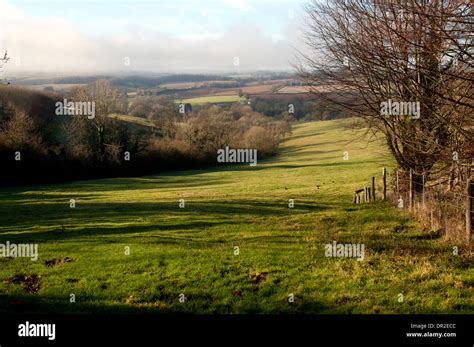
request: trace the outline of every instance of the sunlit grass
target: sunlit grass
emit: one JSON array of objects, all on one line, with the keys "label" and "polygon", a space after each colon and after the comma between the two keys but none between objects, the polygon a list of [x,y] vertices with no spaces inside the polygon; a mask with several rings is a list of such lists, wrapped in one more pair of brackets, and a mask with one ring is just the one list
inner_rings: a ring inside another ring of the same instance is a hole
[{"label": "sunlit grass", "polygon": [[[26,259],[0,259],[0,278],[5,279],[15,275],[41,275],[40,290],[35,294],[29,294],[19,285],[0,282],[0,310],[11,312],[136,312],[255,313],[404,313],[473,312],[473,271],[468,258],[452,255],[452,246],[441,241],[419,238],[423,231],[406,214],[383,203],[352,205],[352,192],[368,183],[373,174],[380,181],[381,167],[393,165],[381,141],[367,141],[363,132],[346,129],[347,121],[329,121],[296,125],[292,136],[284,142],[278,156],[260,161],[255,168],[248,165],[217,167],[212,169],[172,172],[143,177],[106,179],[0,190],[0,242],[39,243],[39,259],[36,263]],[[334,240],[343,243],[364,243],[366,252],[364,261],[324,257],[324,245]],[[45,266],[45,259],[72,257],[72,262],[51,267]],[[250,276],[258,272],[265,274],[258,282]],[[288,209],[288,199],[295,199],[295,209]],[[178,302],[181,292],[188,298],[185,303]],[[295,303],[288,303],[288,294],[295,294]],[[185,199],[185,209],[178,208],[179,199]],[[76,294],[76,304],[69,301],[71,293]],[[70,199],[75,199],[76,208],[70,209]],[[349,153],[349,160],[343,160],[345,150]],[[404,302],[398,302],[400,292],[404,295]],[[130,255],[125,255],[126,247],[130,247]],[[240,255],[234,255],[236,246]]]}]

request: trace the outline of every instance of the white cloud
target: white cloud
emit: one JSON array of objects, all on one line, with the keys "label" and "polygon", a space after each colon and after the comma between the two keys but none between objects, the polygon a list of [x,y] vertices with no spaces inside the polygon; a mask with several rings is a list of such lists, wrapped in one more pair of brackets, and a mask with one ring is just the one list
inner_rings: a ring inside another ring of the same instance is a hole
[{"label": "white cloud", "polygon": [[220,0],[220,2],[234,9],[242,11],[248,11],[252,12],[255,11],[255,8],[250,5],[247,0]]},{"label": "white cloud", "polygon": [[[29,16],[9,4],[1,5],[4,20],[3,27],[3,43],[0,49],[6,48],[12,58],[6,69],[7,75],[11,73],[32,71],[39,72],[80,72],[87,73],[113,71],[139,71],[168,72],[191,71],[245,71],[257,69],[281,69],[288,68],[295,52],[292,47],[297,42],[289,42],[288,38],[294,39],[294,29],[289,29],[281,34],[265,36],[260,29],[251,23],[242,23],[222,32],[208,32],[204,29],[196,28],[193,34],[184,34],[178,37],[173,37],[159,31],[159,27],[151,28],[149,26],[141,27],[139,23],[133,23],[129,30],[100,37],[91,37],[83,33],[71,23],[57,17],[46,18]],[[232,6],[247,8],[245,1],[225,1]],[[234,56],[240,59],[240,67],[234,67],[233,62]],[[123,64],[126,57],[130,58],[130,67]]]}]

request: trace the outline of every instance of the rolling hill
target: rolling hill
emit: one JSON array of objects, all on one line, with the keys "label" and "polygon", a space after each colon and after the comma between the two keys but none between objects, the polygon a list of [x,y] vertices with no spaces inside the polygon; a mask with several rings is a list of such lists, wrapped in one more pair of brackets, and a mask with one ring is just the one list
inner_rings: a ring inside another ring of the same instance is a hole
[{"label": "rolling hill", "polygon": [[[451,247],[440,239],[427,237],[405,212],[396,209],[381,201],[371,204],[353,205],[351,193],[393,163],[380,141],[367,141],[362,130],[356,131],[347,128],[348,120],[297,124],[291,137],[283,143],[278,156],[259,162],[255,168],[246,165],[164,173],[142,177],[93,180],[51,185],[0,189],[0,242],[38,243],[39,261],[22,258],[0,258],[0,312],[38,312],[87,313],[91,312],[224,313],[464,313],[473,311],[473,270],[468,267],[468,259],[453,256]],[[325,245],[333,242],[365,244],[365,259],[325,257]],[[289,199],[294,199],[295,208],[289,208]],[[343,160],[343,152],[349,152],[349,160]],[[75,199],[75,208],[70,208],[70,199]],[[184,200],[184,208],[179,207],[180,198]],[[75,295],[75,303],[70,302],[71,293]],[[294,302],[287,300],[293,294]]]}]

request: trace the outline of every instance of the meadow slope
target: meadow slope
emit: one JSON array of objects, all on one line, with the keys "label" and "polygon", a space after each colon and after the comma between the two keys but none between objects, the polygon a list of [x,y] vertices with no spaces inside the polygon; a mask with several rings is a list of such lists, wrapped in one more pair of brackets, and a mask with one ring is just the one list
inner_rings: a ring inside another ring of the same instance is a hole
[{"label": "meadow slope", "polygon": [[[1,258],[0,264],[0,312],[95,312],[282,313],[474,313],[472,257],[452,255],[452,246],[424,231],[403,212],[382,202],[360,205],[352,205],[352,191],[368,183],[372,175],[380,176],[382,168],[394,166],[381,141],[368,141],[363,132],[346,129],[347,121],[326,121],[294,125],[293,135],[283,143],[279,155],[259,162],[255,168],[245,165],[165,173],[145,177],[104,179],[43,186],[4,188],[0,190],[0,242],[39,243],[39,259],[35,262],[22,258]],[[365,260],[325,257],[324,244],[334,241],[345,243],[364,243]],[[29,283],[12,283],[14,275],[33,276]],[[46,261],[67,258],[71,260],[58,264]],[[288,208],[288,199],[295,199],[295,208]],[[179,208],[178,199],[185,199],[185,208]],[[70,199],[76,199],[76,208],[70,208]],[[188,299],[183,303],[178,300],[181,293]],[[294,294],[294,303],[287,302],[290,294]],[[349,160],[342,160],[345,150],[349,155]],[[72,292],[77,302],[69,302]]]}]

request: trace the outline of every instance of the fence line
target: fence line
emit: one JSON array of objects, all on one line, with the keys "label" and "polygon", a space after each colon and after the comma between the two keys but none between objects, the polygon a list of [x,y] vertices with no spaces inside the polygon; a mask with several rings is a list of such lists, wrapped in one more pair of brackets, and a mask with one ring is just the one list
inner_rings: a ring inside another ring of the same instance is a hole
[{"label": "fence line", "polygon": [[[454,180],[447,171],[437,177],[433,177],[428,173],[416,173],[412,170],[408,171],[398,168],[389,173],[384,167],[382,173],[382,189],[376,190],[376,176],[371,177],[371,182],[360,189],[354,191],[353,203],[357,204],[374,202],[378,199],[383,200],[389,200],[400,208],[407,208],[425,224],[429,219],[429,227],[434,230],[436,226],[440,229],[444,229],[444,233],[448,238],[463,239],[463,241],[470,242],[472,235],[472,227],[474,223],[474,184],[471,178],[474,165],[459,165],[464,168],[465,173],[459,174]],[[387,188],[387,174],[390,180]],[[376,192],[382,192],[381,196]]]},{"label": "fence line", "polygon": [[[453,187],[452,182],[449,177],[440,183],[433,186],[427,185],[429,176],[425,173],[421,174],[422,183],[413,179],[413,170],[407,171],[399,169],[396,170],[404,173],[404,175],[398,175],[396,191],[400,197],[401,185],[402,183],[406,188],[407,182],[409,187],[408,190],[410,211],[417,215],[418,217],[423,218],[423,213],[429,213],[431,228],[433,225],[433,213],[437,212],[442,220],[446,235],[448,232],[447,218],[451,218],[451,224],[449,227],[455,229],[460,227],[464,227],[464,241],[470,242],[472,235],[472,223],[474,216],[473,205],[474,193],[473,184],[470,178],[471,172],[470,170],[471,166],[467,166],[465,174],[467,178],[465,181],[459,179]],[[465,221],[462,223],[462,216],[451,215],[446,210],[448,206],[452,209],[465,213]],[[415,200],[420,200],[420,194],[424,211],[420,211],[420,208],[415,209]],[[426,204],[426,197],[430,198],[430,204]],[[460,188],[463,191],[454,191],[450,189]],[[436,178],[435,182],[445,177],[443,176]],[[447,187],[442,183],[449,182]],[[407,179],[407,172],[409,175]]]}]

